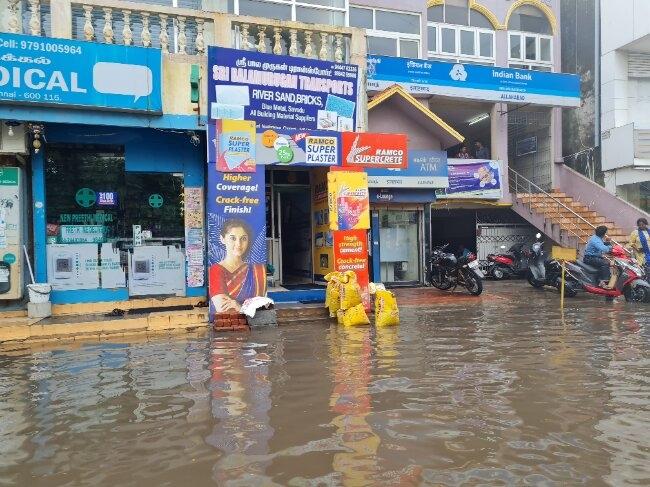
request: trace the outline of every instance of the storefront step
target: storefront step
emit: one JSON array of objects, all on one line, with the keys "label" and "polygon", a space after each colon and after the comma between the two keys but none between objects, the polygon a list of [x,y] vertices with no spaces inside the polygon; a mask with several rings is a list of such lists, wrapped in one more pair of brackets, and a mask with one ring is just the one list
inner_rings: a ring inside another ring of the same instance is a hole
[{"label": "storefront step", "polygon": [[53,316],[92,314],[92,315],[109,313],[115,309],[122,310],[126,312],[131,310],[180,307],[187,306],[195,306],[202,302],[206,301],[207,297],[170,297],[161,299],[155,298],[132,299],[127,301],[99,302],[68,304],[53,304],[52,309]]}]

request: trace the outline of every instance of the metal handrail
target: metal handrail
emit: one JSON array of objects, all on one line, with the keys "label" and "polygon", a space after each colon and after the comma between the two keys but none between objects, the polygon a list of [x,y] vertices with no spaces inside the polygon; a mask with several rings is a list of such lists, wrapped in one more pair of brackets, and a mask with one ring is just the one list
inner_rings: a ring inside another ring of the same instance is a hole
[{"label": "metal handrail", "polygon": [[[520,187],[519,180],[523,180],[527,187],[521,184],[522,192],[526,192],[531,195],[535,193],[544,195],[558,205],[557,213],[561,221],[563,219],[560,207],[565,209],[574,217],[586,224],[593,229],[597,227],[584,218],[571,208],[566,205],[542,188],[526,178],[510,167],[508,167],[510,188],[511,192],[518,193]],[[585,237],[585,235],[567,227],[566,231],[571,233],[578,239],[581,237]],[[531,212],[532,210],[532,199],[529,203]],[[575,228],[579,231],[579,227],[574,223]],[[513,188],[513,180],[514,182],[514,191]],[[614,244],[618,244],[615,240]]]}]

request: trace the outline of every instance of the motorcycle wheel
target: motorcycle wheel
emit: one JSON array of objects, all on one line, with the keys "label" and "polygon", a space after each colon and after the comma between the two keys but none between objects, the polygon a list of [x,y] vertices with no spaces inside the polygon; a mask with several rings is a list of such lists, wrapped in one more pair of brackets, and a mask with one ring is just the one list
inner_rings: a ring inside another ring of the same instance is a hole
[{"label": "motorcycle wheel", "polygon": [[650,302],[650,290],[643,286],[637,286],[633,287],[628,285],[624,290],[624,296],[627,302],[643,302],[645,303]]},{"label": "motorcycle wheel", "polygon": [[448,290],[453,286],[453,282],[448,279],[444,279],[439,269],[434,269],[430,274],[429,281],[432,286],[440,290]]},{"label": "motorcycle wheel", "polygon": [[543,287],[545,285],[541,282],[536,280],[532,274],[532,272],[528,271],[527,275],[526,275],[528,283],[533,287],[539,289]]},{"label": "motorcycle wheel", "polygon": [[481,277],[477,275],[474,271],[470,270],[470,271],[464,273],[465,286],[469,293],[474,296],[478,296],[482,293],[483,287],[482,281]]},{"label": "motorcycle wheel", "polygon": [[494,279],[498,280],[502,280],[507,278],[507,274],[502,267],[498,266],[494,266],[492,270],[491,274]]},{"label": "motorcycle wheel", "polygon": [[[570,283],[565,280],[564,287],[564,291],[565,297],[575,297],[577,294],[577,292]],[[555,286],[559,293],[560,291],[561,293],[561,279],[558,279]]]}]

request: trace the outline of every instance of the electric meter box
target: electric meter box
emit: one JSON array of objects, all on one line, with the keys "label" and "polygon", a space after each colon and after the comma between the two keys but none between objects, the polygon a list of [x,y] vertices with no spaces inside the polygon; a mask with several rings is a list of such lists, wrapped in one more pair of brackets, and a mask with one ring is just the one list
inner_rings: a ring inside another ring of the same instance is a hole
[{"label": "electric meter box", "polygon": [[0,167],[0,300],[13,300],[23,298],[23,265],[22,240],[23,205],[22,196],[22,170],[17,167]]}]

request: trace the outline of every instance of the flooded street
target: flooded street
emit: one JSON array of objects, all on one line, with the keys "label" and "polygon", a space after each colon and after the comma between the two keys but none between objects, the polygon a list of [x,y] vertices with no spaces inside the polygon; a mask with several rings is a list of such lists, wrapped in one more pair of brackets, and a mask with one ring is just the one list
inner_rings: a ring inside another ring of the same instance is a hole
[{"label": "flooded street", "polygon": [[241,335],[163,337],[54,346],[5,345],[0,350],[0,484],[21,486],[126,485],[346,486],[477,485],[650,485],[650,320],[647,307],[583,298],[569,300],[562,320],[556,293],[536,291],[522,283],[491,284],[481,300],[445,300],[445,304],[404,308],[399,328],[344,328],[333,325],[293,325]]}]

